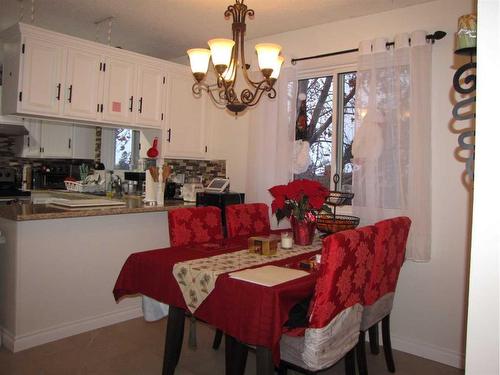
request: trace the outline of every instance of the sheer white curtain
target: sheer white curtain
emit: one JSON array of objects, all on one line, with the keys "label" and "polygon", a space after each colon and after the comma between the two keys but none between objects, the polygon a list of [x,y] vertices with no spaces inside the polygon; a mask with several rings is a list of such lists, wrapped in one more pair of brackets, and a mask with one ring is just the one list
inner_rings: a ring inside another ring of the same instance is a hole
[{"label": "sheer white curtain", "polygon": [[[273,100],[263,97],[257,106],[251,110],[250,115],[248,138],[247,180],[246,193],[246,202],[261,202],[271,205],[272,198],[267,189],[275,185],[288,183],[293,178],[292,169],[293,149],[294,139],[295,109],[297,85],[296,71],[294,67],[283,68],[276,85],[277,97]],[[275,217],[273,216],[272,225],[276,227]]]},{"label": "sheer white curtain", "polygon": [[358,68],[356,90],[356,131],[353,143],[353,191],[355,195],[353,202],[353,212],[361,218],[363,224],[370,224],[385,218],[402,215],[411,217],[412,225],[407,246],[406,259],[418,261],[430,261],[431,213],[431,194],[430,190],[431,168],[431,144],[430,133],[431,121],[430,104],[431,82],[431,45],[427,43],[424,31],[416,31],[410,34],[401,34],[396,36],[394,46],[387,50],[385,38],[361,42],[358,60]]}]

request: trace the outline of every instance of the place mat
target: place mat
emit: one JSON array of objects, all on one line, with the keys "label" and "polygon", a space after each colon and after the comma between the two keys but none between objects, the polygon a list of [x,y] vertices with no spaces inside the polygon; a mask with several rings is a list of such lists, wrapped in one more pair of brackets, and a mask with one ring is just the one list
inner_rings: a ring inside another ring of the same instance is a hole
[{"label": "place mat", "polygon": [[293,280],[306,276],[310,273],[300,270],[270,265],[261,267],[248,269],[235,272],[229,274],[230,277],[239,280],[269,287],[281,284]]},{"label": "place mat", "polygon": [[305,246],[295,246],[291,249],[282,250],[280,247],[275,255],[269,256],[265,256],[249,252],[248,249],[205,258],[201,258],[175,264],[173,268],[173,275],[177,282],[180,288],[189,311],[194,312],[215,288],[215,284],[219,275],[276,261],[288,258],[293,257],[320,249],[322,245],[321,239],[317,236],[311,245]]}]

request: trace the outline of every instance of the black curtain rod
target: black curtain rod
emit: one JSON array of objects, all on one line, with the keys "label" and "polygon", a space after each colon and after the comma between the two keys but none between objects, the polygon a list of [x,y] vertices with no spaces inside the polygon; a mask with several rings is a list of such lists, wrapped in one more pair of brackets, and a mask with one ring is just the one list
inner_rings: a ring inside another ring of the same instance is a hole
[{"label": "black curtain rod", "polygon": [[[355,49],[351,49],[334,52],[322,54],[318,55],[292,59],[291,62],[294,66],[298,61],[308,60],[327,57],[332,56],[357,52],[360,50],[356,47]],[[436,40],[442,39],[448,34],[443,31],[437,31],[432,34],[426,35],[426,39],[432,41],[430,42],[434,44]],[[387,47],[393,46],[395,42],[390,42],[386,43]]]}]

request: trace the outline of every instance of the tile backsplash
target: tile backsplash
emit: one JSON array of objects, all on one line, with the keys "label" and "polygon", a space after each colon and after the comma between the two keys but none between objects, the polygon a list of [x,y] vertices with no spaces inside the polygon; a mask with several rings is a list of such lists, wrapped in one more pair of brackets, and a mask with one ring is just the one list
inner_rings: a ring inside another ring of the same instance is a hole
[{"label": "tile backsplash", "polygon": [[202,176],[203,178],[203,184],[206,186],[214,177],[226,177],[226,160],[200,160],[178,159],[165,159],[164,162],[173,168],[173,174],[184,174],[186,178]]}]

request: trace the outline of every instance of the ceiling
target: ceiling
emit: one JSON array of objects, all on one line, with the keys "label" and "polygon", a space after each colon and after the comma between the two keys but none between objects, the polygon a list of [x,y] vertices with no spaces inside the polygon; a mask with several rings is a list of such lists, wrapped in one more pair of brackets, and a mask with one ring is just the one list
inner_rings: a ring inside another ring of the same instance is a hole
[{"label": "ceiling", "polygon": [[[34,25],[91,40],[96,40],[96,27],[95,22],[109,16],[114,16],[111,38],[111,44],[144,54],[166,59],[173,59],[184,55],[187,48],[205,46],[208,39],[215,37],[230,37],[230,21],[225,21],[223,14],[228,5],[232,4],[235,0],[41,0],[36,0]],[[245,0],[245,4],[255,10],[255,18],[247,21],[247,38],[250,39],[338,20],[376,13],[426,2],[432,0]],[[25,4],[23,22],[30,23],[32,2],[28,0],[0,0],[2,10],[0,14],[0,31],[19,21],[21,4]],[[108,24],[104,22],[100,28],[99,41],[106,43]]]}]

